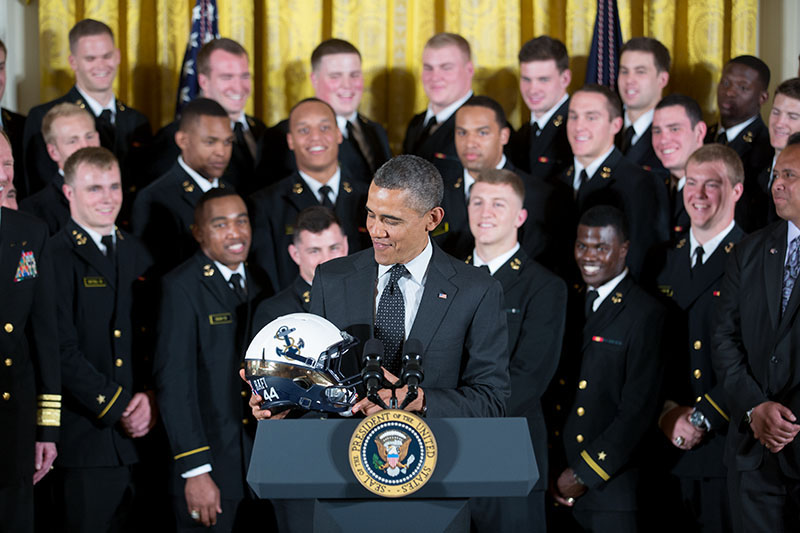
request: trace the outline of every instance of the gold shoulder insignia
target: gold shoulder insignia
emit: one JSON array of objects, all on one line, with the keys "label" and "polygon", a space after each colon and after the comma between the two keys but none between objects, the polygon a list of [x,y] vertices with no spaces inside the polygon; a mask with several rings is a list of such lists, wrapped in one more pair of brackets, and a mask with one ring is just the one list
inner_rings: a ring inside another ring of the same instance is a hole
[{"label": "gold shoulder insignia", "polygon": [[185,180],[182,184],[182,186],[185,192],[190,193],[194,191],[195,187],[193,183],[189,180]]},{"label": "gold shoulder insignia", "polygon": [[350,193],[352,192],[352,188],[350,184],[350,183],[345,181],[345,182],[342,183],[342,187],[345,192],[349,194]]},{"label": "gold shoulder insignia", "polygon": [[463,181],[463,177],[459,177],[457,181],[455,182],[454,187],[454,188],[458,189],[461,188]]},{"label": "gold shoulder insignia", "polygon": [[602,167],[600,176],[604,179],[607,179],[611,177],[611,168],[606,166]]},{"label": "gold shoulder insignia", "polygon": [[295,183],[292,189],[293,193],[298,195],[302,193],[304,189],[303,190],[303,185],[299,183]]},{"label": "gold shoulder insignia", "polygon": [[74,103],[80,107],[81,109],[85,109],[86,106],[82,99],[78,98]]},{"label": "gold shoulder insignia", "polygon": [[513,270],[519,270],[521,263],[520,259],[515,257],[510,263],[510,268]]},{"label": "gold shoulder insignia", "polygon": [[658,288],[660,292],[667,296],[671,298],[674,294],[674,292],[671,286],[667,285],[659,285]]},{"label": "gold shoulder insignia", "polygon": [[725,247],[724,249],[726,253],[730,253],[733,248],[734,248],[734,244],[733,242],[729,242]]},{"label": "gold shoulder insignia", "polygon": [[303,292],[302,297],[304,303],[309,303],[310,301],[310,291],[307,290]]},{"label": "gold shoulder insignia", "polygon": [[566,174],[567,177],[572,177],[572,176],[574,173],[574,165],[568,168]]},{"label": "gold shoulder insignia", "polygon": [[598,454],[598,458],[600,461],[604,461],[606,459],[607,455],[604,451],[600,451]]},{"label": "gold shoulder insignia", "polygon": [[104,395],[100,394],[96,397],[96,399],[97,403],[101,405],[105,403],[106,399]]},{"label": "gold shoulder insignia", "polygon": [[124,240],[124,238],[120,230],[115,226],[114,228],[116,232],[117,239],[122,240]]},{"label": "gold shoulder insignia", "polygon": [[623,298],[623,294],[621,292],[617,292],[611,297],[612,303],[616,304],[621,303]]},{"label": "gold shoulder insignia", "polygon": [[206,277],[210,277],[214,275],[215,271],[213,267],[209,264],[207,264],[203,266],[203,275]]},{"label": "gold shoulder insignia", "polygon": [[225,189],[227,187],[225,183],[223,182],[218,182],[218,187],[221,189]]},{"label": "gold shoulder insignia", "polygon": [[23,247],[26,246],[28,241],[27,240],[23,240],[21,244]]},{"label": "gold shoulder insignia", "polygon": [[563,123],[563,119],[564,119],[563,115],[557,115],[553,121],[553,125],[556,127],[558,127],[562,125]]},{"label": "gold shoulder insignia", "polygon": [[76,243],[80,246],[81,246],[85,245],[87,241],[87,237],[82,234],[82,233],[75,230],[73,230],[72,234],[75,239]]},{"label": "gold shoulder insignia", "polygon": [[678,249],[683,248],[686,244],[687,240],[688,239],[684,238],[677,243],[676,248]]},{"label": "gold shoulder insignia", "polygon": [[744,134],[743,138],[744,142],[751,143],[753,142],[754,136],[752,132],[753,131],[748,131]]},{"label": "gold shoulder insignia", "polygon": [[121,102],[119,100],[117,101],[118,105],[118,110],[120,111],[124,111],[126,110],[126,106]]},{"label": "gold shoulder insignia", "polygon": [[466,265],[467,264],[471,264],[472,260],[472,256],[470,253],[465,260]]},{"label": "gold shoulder insignia", "polygon": [[255,125],[255,121],[252,117],[246,116],[246,120],[248,124],[250,127],[254,127]]}]

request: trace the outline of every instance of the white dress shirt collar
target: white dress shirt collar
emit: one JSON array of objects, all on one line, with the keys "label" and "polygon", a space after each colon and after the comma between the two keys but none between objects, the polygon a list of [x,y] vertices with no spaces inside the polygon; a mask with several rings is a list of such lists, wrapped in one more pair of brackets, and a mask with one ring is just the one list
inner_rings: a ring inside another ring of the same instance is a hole
[{"label": "white dress shirt collar", "polygon": [[340,167],[338,167],[332,177],[325,183],[318,181],[302,171],[298,171],[302,179],[303,179],[314,194],[318,202],[322,203],[322,197],[319,191],[324,185],[328,185],[331,190],[329,197],[334,205],[335,204],[338,196],[339,186],[341,175]]},{"label": "white dress shirt collar", "polygon": [[593,311],[596,311],[605,299],[625,277],[628,273],[628,268],[626,267],[619,275],[613,278],[601,286],[596,288],[589,286],[586,291],[593,289],[597,291],[598,295],[597,299],[593,303]]},{"label": "white dress shirt collar", "polygon": [[537,123],[539,128],[539,133],[545,128],[548,123],[550,119],[565,101],[568,100],[569,96],[566,92],[559,101],[552,107],[538,118],[532,113],[531,114],[530,124]]},{"label": "white dress shirt collar", "polygon": [[[705,264],[717,248],[724,238],[735,226],[735,222],[733,219],[727,227],[703,244],[702,243],[703,253],[702,263]],[[694,231],[691,227],[689,233],[690,246],[689,250],[690,264],[694,266],[696,259],[695,250],[701,245],[695,236]]]},{"label": "white dress shirt collar", "polygon": [[490,274],[494,275],[496,271],[514,256],[520,248],[520,244],[517,242],[513,248],[507,252],[504,253],[487,262],[484,262],[477,253],[477,249],[473,249],[473,265],[477,267],[485,265],[489,268]]},{"label": "white dress shirt collar", "polygon": [[82,97],[89,106],[94,116],[99,117],[103,110],[107,109],[111,112],[112,120],[112,124],[115,120],[116,114],[116,102],[115,97],[113,94],[107,105],[104,106],[83,91],[76,85],[74,85]]},{"label": "white dress shirt collar", "polygon": [[[466,95],[461,98],[437,113],[435,113],[437,124],[440,125],[447,121],[474,93],[470,90]],[[423,123],[423,124],[427,124],[431,116],[435,115],[429,103]]]},{"label": "white dress shirt collar", "polygon": [[585,168],[578,160],[577,157],[574,157],[574,166],[573,187],[576,192],[580,187],[580,172],[585,169],[590,181],[600,166],[610,155],[616,147],[613,145],[602,155],[594,160]]},{"label": "white dress shirt collar", "polygon": [[208,180],[187,165],[180,154],[178,157],[178,163],[181,167],[193,180],[196,183],[203,193],[207,192],[211,189],[220,186],[217,178],[211,181]]},{"label": "white dress shirt collar", "polygon": [[[655,107],[640,116],[636,121],[632,123],[634,130],[634,135],[631,141],[631,145],[636,144],[641,137],[652,123],[653,121]],[[624,128],[630,127],[631,123],[626,110],[624,120]]]},{"label": "white dress shirt collar", "polygon": [[754,115],[754,116],[738,124],[726,129],[720,123],[717,132],[718,136],[720,132],[724,132],[726,135],[727,141],[730,142],[737,137],[739,133],[756,120],[758,115]]}]

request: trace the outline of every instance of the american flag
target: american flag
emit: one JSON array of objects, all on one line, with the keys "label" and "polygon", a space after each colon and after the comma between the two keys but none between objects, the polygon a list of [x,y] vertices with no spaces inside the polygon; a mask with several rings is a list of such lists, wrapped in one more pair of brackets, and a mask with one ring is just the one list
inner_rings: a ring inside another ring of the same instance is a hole
[{"label": "american flag", "polygon": [[586,84],[594,83],[606,86],[615,91],[618,69],[619,51],[623,43],[616,0],[597,0],[597,13],[593,33],[592,43],[586,71]]},{"label": "american flag", "polygon": [[179,117],[182,107],[197,96],[199,91],[198,82],[198,74],[196,68],[196,61],[197,53],[204,44],[219,37],[218,24],[218,14],[216,0],[196,0],[192,13],[192,25],[183,61],[181,72],[176,105],[176,118]]}]

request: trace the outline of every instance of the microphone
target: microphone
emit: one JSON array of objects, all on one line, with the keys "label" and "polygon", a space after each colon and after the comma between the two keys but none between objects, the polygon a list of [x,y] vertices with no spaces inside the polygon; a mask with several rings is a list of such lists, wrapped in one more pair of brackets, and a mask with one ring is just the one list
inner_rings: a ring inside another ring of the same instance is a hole
[{"label": "microphone", "polygon": [[367,398],[380,407],[386,408],[385,404],[377,394],[381,387],[383,380],[383,371],[381,367],[381,360],[384,354],[384,348],[382,342],[374,337],[365,342],[363,353],[362,379],[365,384],[367,392]]},{"label": "microphone", "polygon": [[424,380],[424,375],[421,364],[423,348],[422,342],[414,338],[410,338],[404,344],[402,361],[401,380],[408,388],[407,394],[400,407],[402,409],[418,397],[418,386]]}]

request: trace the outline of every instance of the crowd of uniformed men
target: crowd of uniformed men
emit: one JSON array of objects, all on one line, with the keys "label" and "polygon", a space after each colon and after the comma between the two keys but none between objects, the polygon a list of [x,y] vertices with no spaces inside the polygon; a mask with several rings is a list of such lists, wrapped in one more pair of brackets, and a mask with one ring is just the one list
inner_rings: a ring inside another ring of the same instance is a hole
[{"label": "crowd of uniformed men", "polygon": [[[709,127],[692,97],[662,93],[670,77],[670,52],[656,39],[636,36],[622,46],[616,91],[591,83],[568,95],[571,73],[565,44],[545,35],[526,42],[519,52],[520,90],[531,120],[514,131],[497,101],[470,89],[474,71],[469,43],[456,34],[435,34],[424,46],[421,78],[429,107],[411,119],[401,150],[406,155],[393,159],[384,127],[358,113],[363,87],[361,54],[346,40],[326,39],[311,54],[313,97],[295,103],[287,119],[271,127],[243,112],[252,88],[247,50],[225,37],[205,44],[196,61],[201,95],[154,136],[146,116],[115,98],[112,87],[121,56],[108,25],[87,18],[71,28],[68,46],[76,83],[65,96],[32,108],[27,117],[3,109],[0,142],[0,426],[0,531],[60,531],[250,529],[255,525],[304,530],[297,506],[255,501],[245,481],[256,418],[269,418],[238,374],[248,342],[262,326],[285,313],[318,311],[343,329],[349,279],[364,280],[366,322],[382,320],[379,300],[398,287],[406,301],[405,338],[418,312],[447,324],[448,335],[434,338],[425,396],[408,407],[427,416],[527,416],[541,477],[527,498],[481,498],[471,502],[474,531],[797,531],[800,526],[800,425],[800,322],[794,324],[800,297],[793,288],[800,266],[800,136],[800,78],[784,80],[770,98],[768,65],[754,56],[736,56],[724,66],[717,90],[719,121]],[[0,43],[0,98],[13,52]],[[441,283],[436,306],[425,300],[432,283]],[[286,443],[311,451],[317,443]],[[363,399],[355,411],[374,411]],[[769,124],[760,117],[768,103]]]}]

